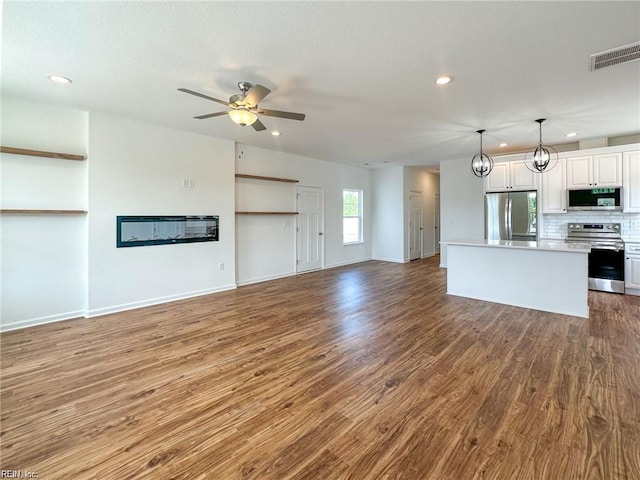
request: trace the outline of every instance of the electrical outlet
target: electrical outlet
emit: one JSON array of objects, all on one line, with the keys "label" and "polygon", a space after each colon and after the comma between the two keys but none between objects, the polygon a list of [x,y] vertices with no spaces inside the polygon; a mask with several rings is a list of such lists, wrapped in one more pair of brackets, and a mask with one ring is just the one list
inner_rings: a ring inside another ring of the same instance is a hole
[{"label": "electrical outlet", "polygon": [[219,264],[219,270],[222,271],[224,270],[225,266],[223,262],[222,262],[220,263]]},{"label": "electrical outlet", "polygon": [[189,180],[187,179],[183,179],[182,184],[183,187],[188,188],[189,186]]},{"label": "electrical outlet", "polygon": [[189,181],[189,187],[191,188],[195,188],[196,184],[195,180],[191,179]]}]

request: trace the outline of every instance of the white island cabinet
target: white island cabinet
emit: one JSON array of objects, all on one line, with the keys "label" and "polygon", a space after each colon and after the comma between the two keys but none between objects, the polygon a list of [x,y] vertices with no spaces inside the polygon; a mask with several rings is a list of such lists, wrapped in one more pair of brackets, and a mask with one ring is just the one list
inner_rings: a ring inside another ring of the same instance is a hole
[{"label": "white island cabinet", "polygon": [[568,244],[561,241],[540,241],[536,242],[493,240],[462,240],[442,242],[447,245],[447,290],[448,294],[556,313],[584,317],[589,317],[588,296],[588,254],[590,250],[590,244]]}]

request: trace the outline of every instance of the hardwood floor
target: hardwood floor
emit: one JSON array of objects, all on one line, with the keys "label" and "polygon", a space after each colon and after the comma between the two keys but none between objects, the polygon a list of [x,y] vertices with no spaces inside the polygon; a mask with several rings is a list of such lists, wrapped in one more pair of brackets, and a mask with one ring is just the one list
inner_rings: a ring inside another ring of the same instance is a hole
[{"label": "hardwood floor", "polygon": [[35,472],[39,479],[335,479],[532,480],[640,480],[640,297],[590,292],[591,319],[569,317],[445,295],[445,273],[433,257],[403,265],[372,261],[243,287],[233,291],[90,319],[78,319],[1,334],[1,468]]}]

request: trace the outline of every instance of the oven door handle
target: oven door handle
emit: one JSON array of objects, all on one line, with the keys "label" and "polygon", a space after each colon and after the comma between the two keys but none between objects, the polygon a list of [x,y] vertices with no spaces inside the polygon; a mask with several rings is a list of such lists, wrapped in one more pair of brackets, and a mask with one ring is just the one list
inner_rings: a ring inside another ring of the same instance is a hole
[{"label": "oven door handle", "polygon": [[602,244],[592,243],[591,246],[592,249],[606,250],[619,252],[624,250],[624,246],[622,248],[610,245],[606,245]]}]

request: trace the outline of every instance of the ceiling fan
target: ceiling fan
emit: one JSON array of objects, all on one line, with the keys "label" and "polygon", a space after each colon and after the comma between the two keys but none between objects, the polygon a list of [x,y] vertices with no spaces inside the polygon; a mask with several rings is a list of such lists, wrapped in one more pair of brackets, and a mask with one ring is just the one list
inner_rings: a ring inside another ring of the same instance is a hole
[{"label": "ceiling fan", "polygon": [[230,97],[228,102],[218,99],[184,88],[178,88],[179,91],[200,97],[230,107],[230,111],[225,111],[197,116],[193,118],[200,119],[205,119],[229,114],[228,115],[235,123],[241,126],[251,125],[257,131],[262,131],[267,129],[258,118],[258,115],[262,115],[302,121],[305,119],[305,114],[266,109],[258,108],[258,104],[271,92],[268,88],[258,84],[254,85],[248,82],[238,82],[238,86],[241,92]]}]

